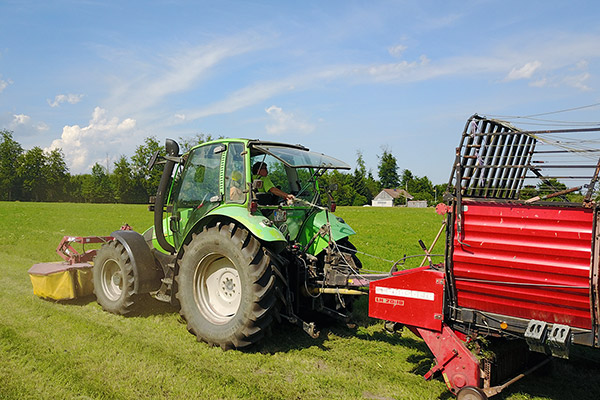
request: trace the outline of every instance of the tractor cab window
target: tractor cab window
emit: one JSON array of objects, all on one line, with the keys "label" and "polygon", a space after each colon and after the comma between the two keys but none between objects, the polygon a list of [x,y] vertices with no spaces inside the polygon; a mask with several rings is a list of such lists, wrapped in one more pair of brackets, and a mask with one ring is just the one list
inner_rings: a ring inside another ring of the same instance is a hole
[{"label": "tractor cab window", "polygon": [[[294,168],[287,165],[278,159],[268,154],[260,154],[252,157],[250,166],[254,166],[258,163],[266,163],[268,172],[267,178],[273,186],[278,188],[287,193],[293,194],[301,199],[308,201],[312,201],[316,192],[313,177],[309,168]],[[259,200],[259,204],[277,204],[282,200],[274,195],[266,200],[261,200],[264,195],[260,193],[267,191],[263,189],[258,189]],[[252,180],[258,180],[259,178],[253,171]]]},{"label": "tractor cab window", "polygon": [[243,154],[245,150],[245,147],[243,143],[230,143],[229,145],[225,171],[225,196],[226,202],[242,204],[245,202],[246,198],[246,174]]},{"label": "tractor cab window", "polygon": [[257,142],[251,144],[252,165],[261,161],[267,163],[269,171],[269,177],[273,184],[285,192],[292,194],[301,200],[307,201],[315,204],[319,204],[317,178],[327,170],[350,169],[349,165],[332,157],[319,153],[313,152],[301,146],[284,145],[270,142]]},{"label": "tractor cab window", "polygon": [[208,202],[214,197],[219,195],[219,178],[221,154],[215,154],[215,148],[220,145],[211,145],[195,149],[190,155],[186,163],[181,183],[180,191],[177,200],[177,206],[182,207],[196,207]]},{"label": "tractor cab window", "polygon": [[218,150],[224,145],[218,144],[197,147],[189,155],[181,175],[178,191],[175,197],[173,212],[174,220],[172,228],[177,246],[190,229],[208,212],[219,205],[222,198],[220,191],[219,180],[222,151]]}]

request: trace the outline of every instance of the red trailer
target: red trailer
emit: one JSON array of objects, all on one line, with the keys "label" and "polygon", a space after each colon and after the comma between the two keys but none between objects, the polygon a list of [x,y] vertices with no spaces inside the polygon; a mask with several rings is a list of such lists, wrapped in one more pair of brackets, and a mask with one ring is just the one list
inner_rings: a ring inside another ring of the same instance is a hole
[{"label": "red trailer", "polygon": [[[474,115],[467,122],[457,149],[444,206],[437,208],[447,212],[445,258],[443,263],[393,273],[390,277],[371,282],[369,292],[369,316],[405,325],[424,340],[435,357],[436,365],[424,376],[427,380],[440,371],[450,391],[460,399],[484,399],[496,394],[524,375],[521,371],[538,367],[550,359],[543,355],[568,358],[571,345],[599,347],[600,314],[599,283],[600,243],[599,210],[594,189],[600,167],[600,150],[585,146],[600,129],[571,129],[547,131],[522,131],[507,123]],[[481,337],[500,346],[492,350],[493,357],[477,351]]]}]

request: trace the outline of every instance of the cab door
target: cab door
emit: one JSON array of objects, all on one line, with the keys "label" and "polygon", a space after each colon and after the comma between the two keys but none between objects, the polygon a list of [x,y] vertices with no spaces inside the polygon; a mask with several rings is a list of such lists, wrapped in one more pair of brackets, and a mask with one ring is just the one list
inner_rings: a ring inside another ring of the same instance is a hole
[{"label": "cab door", "polygon": [[170,227],[173,232],[175,247],[179,249],[190,231],[200,219],[213,209],[220,205],[223,198],[223,190],[222,179],[226,145],[221,143],[217,143],[198,147],[191,151],[183,169],[179,182],[177,182]]}]

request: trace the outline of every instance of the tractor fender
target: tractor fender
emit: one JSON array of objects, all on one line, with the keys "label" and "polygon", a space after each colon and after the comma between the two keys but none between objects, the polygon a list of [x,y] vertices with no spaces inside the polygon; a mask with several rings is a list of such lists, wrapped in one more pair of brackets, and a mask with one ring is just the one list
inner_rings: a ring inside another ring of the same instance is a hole
[{"label": "tractor fender", "polygon": [[163,272],[157,268],[155,261],[150,249],[143,236],[137,232],[133,231],[118,230],[111,233],[112,237],[123,245],[129,256],[131,264],[133,268],[134,276],[134,291],[136,294],[141,293],[146,293],[160,289]]},{"label": "tractor fender", "polygon": [[248,231],[262,242],[267,242],[273,248],[279,248],[285,246],[287,241],[284,235],[265,217],[261,215],[254,215],[249,213],[247,208],[243,206],[232,205],[227,207],[221,207],[214,210],[209,213],[198,222],[185,236],[189,236],[194,232],[200,232],[205,226],[210,225],[219,220],[232,220],[245,227]]}]

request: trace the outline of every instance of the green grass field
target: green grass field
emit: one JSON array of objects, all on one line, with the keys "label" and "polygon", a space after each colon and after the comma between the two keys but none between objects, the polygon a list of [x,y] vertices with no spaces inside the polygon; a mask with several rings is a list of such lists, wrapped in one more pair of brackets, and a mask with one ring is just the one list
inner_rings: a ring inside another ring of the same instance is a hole
[{"label": "green grass field", "polygon": [[[140,232],[152,224],[152,216],[143,205],[114,205],[19,203],[0,203],[0,399],[144,399],[149,398],[184,399],[448,399],[452,398],[440,378],[427,382],[421,377],[432,366],[432,356],[422,341],[406,331],[401,336],[384,333],[382,323],[366,317],[366,300],[361,298],[356,311],[357,327],[334,326],[323,330],[319,339],[311,339],[298,328],[283,324],[275,327],[271,336],[247,350],[225,352],[198,342],[187,331],[176,310],[165,304],[152,301],[140,316],[122,317],[103,312],[92,297],[66,302],[45,301],[34,296],[27,272],[33,263],[59,260],[55,248],[63,235],[107,235],[126,222]],[[442,218],[431,209],[385,209],[348,207],[337,211],[358,233],[352,240],[359,250],[378,257],[361,256],[366,269],[386,271],[391,267],[390,261],[421,252],[417,242],[420,238],[429,246],[441,226]],[[496,398],[502,399],[600,399],[599,364],[589,359],[598,357],[594,351],[583,349],[570,361],[556,360],[551,375],[527,377]],[[434,253],[443,253],[443,235]],[[419,265],[422,259],[415,259],[401,268]]]}]

